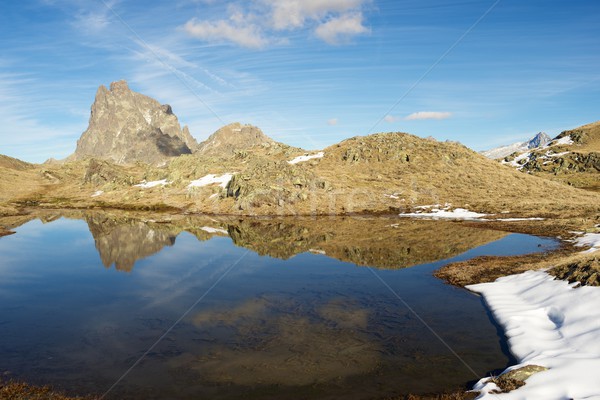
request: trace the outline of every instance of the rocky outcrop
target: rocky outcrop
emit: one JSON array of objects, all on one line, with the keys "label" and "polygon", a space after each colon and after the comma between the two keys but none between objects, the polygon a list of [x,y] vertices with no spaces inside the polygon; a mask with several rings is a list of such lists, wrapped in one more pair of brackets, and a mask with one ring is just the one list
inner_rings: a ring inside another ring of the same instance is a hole
[{"label": "rocky outcrop", "polygon": [[225,126],[221,128],[214,133],[203,142],[198,145],[197,152],[200,155],[204,155],[230,157],[238,152],[242,152],[254,146],[261,146],[268,147],[276,142],[267,136],[257,127],[247,124],[243,125],[237,122]]},{"label": "rocky outcrop", "polygon": [[187,127],[181,128],[177,118],[169,105],[162,105],[150,97],[131,91],[125,81],[111,83],[110,90],[102,85],[98,89],[91,111],[89,126],[78,141],[76,150],[71,159],[79,160],[92,157],[110,160],[118,164],[124,164],[142,161],[151,164],[159,164],[170,158],[185,154],[190,154],[197,146],[195,139],[191,136]]}]

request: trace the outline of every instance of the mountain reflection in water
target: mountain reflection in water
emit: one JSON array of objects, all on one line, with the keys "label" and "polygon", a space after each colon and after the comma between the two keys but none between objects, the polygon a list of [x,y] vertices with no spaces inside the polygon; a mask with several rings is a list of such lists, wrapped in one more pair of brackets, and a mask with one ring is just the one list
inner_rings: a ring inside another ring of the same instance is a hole
[{"label": "mountain reflection in water", "polygon": [[[19,220],[23,223],[36,218],[48,223],[60,217],[85,220],[94,239],[96,248],[105,267],[115,266],[119,271],[131,271],[137,261],[157,253],[165,247],[174,245],[177,236],[183,232],[191,233],[201,241],[208,240],[216,236],[229,236],[234,244],[257,253],[285,260],[304,252],[323,254],[341,261],[384,269],[398,269],[453,257],[470,249],[502,238],[508,233],[465,226],[455,222],[416,220],[380,217],[317,217],[248,218],[244,219],[227,217],[191,216],[94,211],[87,212],[73,211],[62,211],[58,213],[41,212]],[[10,228],[17,227],[13,223]]]},{"label": "mountain reflection in water", "polygon": [[[174,215],[107,211],[47,211],[19,217],[0,218],[0,224],[17,233],[0,239],[0,373],[10,370],[15,378],[66,389],[76,394],[104,393],[143,355],[143,359],[106,399],[275,398],[386,398],[413,392],[425,393],[460,386],[477,377],[428,330],[433,329],[480,376],[509,363],[496,331],[478,297],[433,278],[431,272],[450,260],[463,260],[481,254],[518,254],[543,250],[552,240],[488,230],[447,221],[418,221],[381,217],[256,218]],[[356,265],[376,267],[384,285],[368,269]]]}]

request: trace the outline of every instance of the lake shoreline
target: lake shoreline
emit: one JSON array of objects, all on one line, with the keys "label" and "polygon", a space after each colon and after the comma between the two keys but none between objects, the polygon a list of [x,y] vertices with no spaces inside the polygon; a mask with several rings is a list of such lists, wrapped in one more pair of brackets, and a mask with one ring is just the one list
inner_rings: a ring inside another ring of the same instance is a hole
[{"label": "lake shoreline", "polygon": [[[582,250],[569,241],[576,237],[575,231],[589,231],[593,229],[586,217],[563,220],[525,221],[511,222],[467,221],[456,221],[452,223],[511,232],[516,232],[561,239],[561,246],[555,250],[518,256],[486,256],[448,264],[434,272],[434,276],[454,286],[463,287],[470,284],[495,281],[497,278],[533,269],[545,269],[580,262],[594,256],[580,254]],[[50,398],[59,400],[82,399],[93,399],[98,397],[68,397],[47,387],[35,387],[19,382],[0,382],[2,398],[16,398],[14,397],[2,397],[5,389],[11,393],[19,393],[23,396],[43,395],[48,397],[26,397],[30,398]],[[468,386],[450,392],[416,395],[412,394],[390,398],[394,400],[406,399],[419,400],[431,399],[444,400],[472,399],[476,397],[475,392],[468,392]],[[36,209],[32,208],[0,217],[0,236],[14,234],[12,230],[19,223],[5,223],[11,219],[19,220],[35,213]],[[294,216],[301,219],[307,219],[333,217],[377,217],[392,216],[388,214],[361,213],[352,215]],[[173,218],[182,218],[189,215],[178,213],[174,214],[161,212],[163,223],[168,223]],[[247,217],[261,219],[277,219],[280,215],[268,216]],[[228,217],[239,218],[239,215],[219,215],[219,217]],[[79,209],[83,212],[95,210]],[[137,210],[131,212],[138,215]],[[147,214],[140,210],[139,214]],[[159,219],[156,223],[162,223]]]}]

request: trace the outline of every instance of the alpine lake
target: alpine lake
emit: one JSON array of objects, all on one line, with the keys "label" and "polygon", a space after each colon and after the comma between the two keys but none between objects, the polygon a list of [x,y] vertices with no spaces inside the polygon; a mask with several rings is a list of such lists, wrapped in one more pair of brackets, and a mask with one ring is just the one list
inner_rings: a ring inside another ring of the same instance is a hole
[{"label": "alpine lake", "polygon": [[433,272],[445,264],[484,255],[515,255],[551,250],[559,245],[554,239],[491,230],[460,222],[417,220],[393,217],[250,218],[129,213],[113,211],[55,211],[33,212],[12,221],[13,235],[0,238],[0,371],[5,377],[58,388],[70,394],[91,394],[107,399],[383,399],[410,393],[430,393],[465,386],[513,362],[502,333],[494,323],[481,298],[464,289],[451,286],[432,276]]}]

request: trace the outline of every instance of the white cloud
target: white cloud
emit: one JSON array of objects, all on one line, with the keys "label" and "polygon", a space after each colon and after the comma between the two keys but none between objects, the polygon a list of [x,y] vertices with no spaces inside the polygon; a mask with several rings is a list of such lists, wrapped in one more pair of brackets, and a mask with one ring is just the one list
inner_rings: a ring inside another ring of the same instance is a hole
[{"label": "white cloud", "polygon": [[338,119],[336,118],[332,118],[327,121],[327,125],[334,126],[338,124]]},{"label": "white cloud", "polygon": [[274,28],[279,30],[283,29],[300,28],[304,26],[307,20],[319,20],[331,13],[344,13],[360,9],[365,0],[263,0],[263,3],[268,4],[271,8],[271,20]]},{"label": "white cloud", "polygon": [[384,118],[385,121],[389,123],[392,123],[397,121],[398,119],[397,117],[390,115],[386,115]]},{"label": "white cloud", "polygon": [[229,20],[207,21],[200,21],[196,19],[192,19],[185,24],[183,29],[191,36],[202,40],[211,41],[228,41],[243,47],[259,49],[265,47],[269,42],[263,35],[262,29],[258,26],[251,23],[247,23],[239,14],[234,14]]},{"label": "white cloud", "polygon": [[352,36],[369,32],[368,28],[363,25],[363,7],[372,0],[255,0],[227,7],[228,18],[210,21],[193,18],[183,26],[183,30],[191,36],[209,42],[229,41],[243,47],[258,49],[274,43],[287,43],[287,38],[281,36],[283,31],[295,31],[305,29],[313,30],[317,37],[330,44],[337,44]]},{"label": "white cloud", "polygon": [[315,30],[316,35],[327,43],[332,44],[338,44],[343,40],[356,35],[369,32],[370,30],[364,26],[363,27],[362,20],[363,18],[361,13],[354,13],[350,14],[346,14],[333,18],[318,26]]},{"label": "white cloud", "polygon": [[434,119],[438,120],[450,118],[452,114],[449,112],[445,112],[423,111],[419,111],[421,112],[416,112],[411,114],[406,117],[405,116],[405,120],[419,120]]}]

